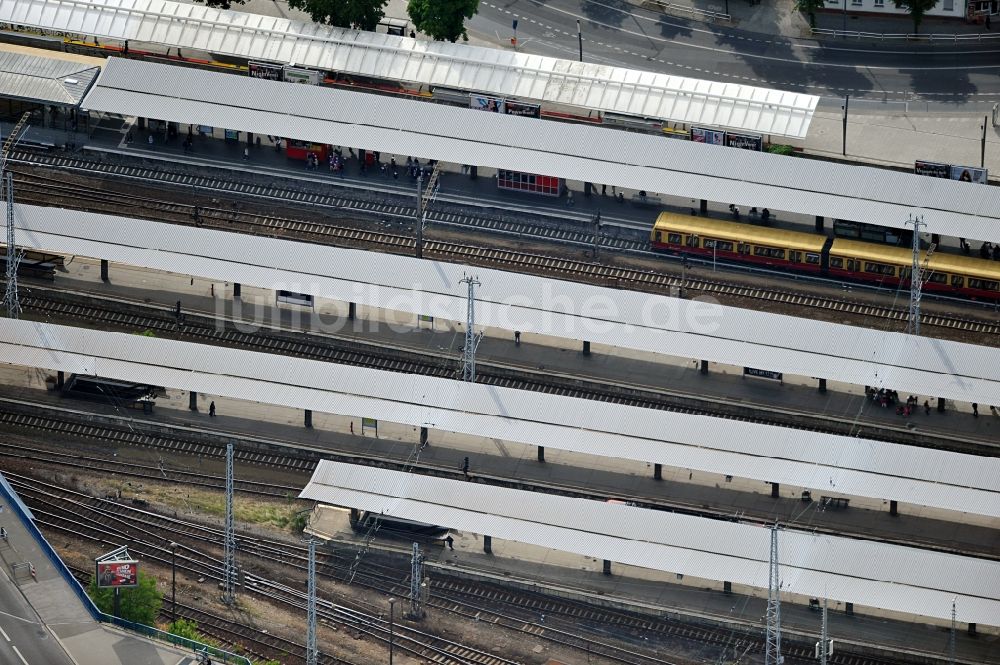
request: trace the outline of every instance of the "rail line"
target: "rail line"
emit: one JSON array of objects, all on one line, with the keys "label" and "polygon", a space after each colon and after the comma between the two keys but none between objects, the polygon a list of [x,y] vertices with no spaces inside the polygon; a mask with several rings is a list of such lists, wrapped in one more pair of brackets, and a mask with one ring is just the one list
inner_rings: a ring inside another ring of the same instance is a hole
[{"label": "rail line", "polygon": [[[909,310],[774,289],[690,277],[684,278],[657,271],[614,266],[553,256],[428,239],[424,245],[424,257],[505,270],[515,270],[604,286],[657,293],[692,292],[784,304],[897,323],[906,321]],[[412,255],[416,244],[412,236],[238,210],[168,201],[66,183],[50,177],[18,171],[18,194],[21,201],[50,206],[62,199],[68,207],[120,215],[123,203],[142,207],[134,214],[172,223],[195,224],[194,211],[197,206],[201,226],[342,246],[359,246]],[[107,175],[234,195],[251,196],[292,205],[306,204],[359,214],[412,221],[416,213],[410,204],[389,204],[371,199],[305,192],[271,185],[256,185],[217,178],[83,160],[65,156],[39,155],[22,151],[15,154],[10,161],[73,171],[93,171]],[[429,222],[531,239],[595,247],[594,232],[530,224],[515,220],[431,209],[428,213]],[[921,325],[986,336],[1000,334],[1000,322],[922,312]],[[619,252],[648,254],[648,240],[602,236],[595,241],[604,249]]]},{"label": "rail line", "polygon": [[[260,330],[253,332],[241,330],[232,321],[190,312],[181,325],[169,308],[133,301],[112,300],[91,294],[82,297],[49,287],[34,286],[24,288],[21,303],[27,318],[42,317],[91,325],[99,322],[104,329],[131,332],[153,331],[160,336],[270,353],[412,374],[456,378],[460,373],[458,360],[414,349],[393,349],[360,340],[313,335],[303,332]],[[648,387],[611,383],[607,379],[585,378],[477,360],[477,381],[483,384],[681,413],[696,414],[855,437],[862,428],[867,438],[973,454],[994,455],[998,447],[991,442],[972,439],[961,440],[951,435],[880,426],[868,423],[859,426],[853,422],[787,410],[773,409],[765,412],[750,405],[737,404]]]},{"label": "rail line", "polygon": [[[763,643],[759,628],[748,626],[738,629],[654,618],[538,594],[521,592],[436,573],[431,580],[434,596],[427,606],[572,647],[618,662],[638,665],[671,663],[662,658],[583,637],[570,629],[588,621],[596,627],[613,626],[627,631],[641,642],[651,637],[681,639],[722,646],[736,653],[762,649]],[[77,530],[81,524],[105,525],[119,522],[124,530],[117,535],[134,539],[136,530],[151,537],[161,531],[167,533],[162,538],[211,546],[217,549],[222,539],[221,531],[127,506],[114,504],[44,482],[12,474],[12,483],[26,498],[33,511],[40,512],[45,520],[56,522],[64,518]],[[306,547],[240,534],[241,552],[281,566],[305,571]],[[405,568],[390,566],[375,566],[355,580],[367,588],[387,594],[405,597],[408,590]],[[354,558],[351,552],[340,554],[320,548],[317,553],[317,571],[320,576],[342,582]],[[790,633],[784,652],[787,657],[805,662],[812,658],[812,648],[808,641],[797,643]],[[891,662],[844,651],[830,661],[835,665],[874,665]],[[209,558],[208,574],[219,580],[218,559]],[[49,527],[65,529],[65,523],[48,523]],[[190,571],[203,576],[207,571],[202,567]],[[58,516],[45,512],[54,509],[61,511]],[[492,608],[494,604],[503,606],[502,612]],[[251,582],[259,576],[247,574]]]},{"label": "rail line", "polygon": [[[12,474],[12,483],[40,516],[39,522],[51,528],[87,533],[90,529],[127,539],[132,549],[142,553],[144,547],[162,547],[155,539],[182,542],[183,554],[177,557],[192,574],[220,579],[219,562],[215,555],[197,551],[197,547],[211,547],[214,552],[222,541],[221,531],[127,506],[111,503],[36,480]],[[294,581],[301,580],[296,574],[305,572],[307,550],[303,547],[241,534],[239,540],[241,556],[262,561],[264,567],[295,568],[296,575],[285,574]],[[620,663],[635,665],[669,665],[669,661],[567,633],[554,636],[556,642],[582,649]],[[491,624],[526,633],[541,639],[546,629],[556,630],[542,625],[530,627],[493,611],[463,603],[459,606],[452,600],[455,614],[484,621],[487,614],[493,618]],[[317,571],[320,576],[343,582],[354,557],[327,553],[321,549],[317,555]],[[485,665],[513,665],[513,661],[445,640],[446,648],[461,663],[481,663]],[[304,607],[299,592],[290,593],[282,583],[266,582],[255,566],[253,573],[244,571],[248,591],[263,586],[271,593],[276,589],[291,599],[286,604]],[[362,587],[389,594],[405,591],[405,582],[397,584],[403,570],[386,568],[386,572],[367,576],[377,578],[380,583],[365,582]],[[374,618],[360,616],[361,610],[346,607],[323,600],[322,605],[329,611],[333,610],[350,618],[344,625],[352,629],[369,629],[365,622]],[[403,624],[396,639],[406,640],[408,630],[426,640],[428,634]],[[431,607],[446,609],[432,602]],[[577,644],[569,644],[571,637]]]},{"label": "rail line", "polygon": [[[280,448],[285,464],[275,464],[273,454],[259,455],[252,450],[262,441],[216,431],[202,438],[187,428],[171,429],[161,425],[158,441],[173,443],[172,450],[195,449],[200,458],[222,458],[225,446],[217,440],[222,436],[234,444],[235,457],[239,462],[294,471],[303,474],[303,484],[294,486],[235,479],[235,488],[238,492],[285,499],[296,497],[318,459],[330,459],[353,464],[370,465],[454,479],[465,478],[455,467],[434,465],[401,458],[383,458],[342,449],[304,449],[299,442],[266,440],[267,446]],[[50,463],[77,469],[113,472],[152,480],[177,482],[212,489],[224,489],[225,478],[159,466],[133,464],[78,454],[72,456],[8,441],[0,443],[0,449],[8,458]],[[642,507],[727,521],[733,519],[732,511],[668,497],[653,496],[619,491],[600,491],[588,486],[538,481],[477,472],[470,475],[474,481],[529,491],[602,501],[613,499],[630,501]],[[42,403],[12,410],[10,401],[0,398],[0,424],[74,436],[81,436],[76,427],[78,420],[64,412],[55,412]],[[876,532],[846,531],[844,526],[838,528],[813,523],[809,528],[817,533],[860,538],[967,556],[996,559],[1000,556],[989,548],[971,549],[958,548],[946,540],[894,538]],[[142,434],[144,425],[135,421],[115,423],[108,417],[85,416],[90,438],[153,447],[148,444],[135,444],[133,436]],[[767,525],[774,517],[766,512],[757,514],[751,511],[742,513],[742,521]]]}]

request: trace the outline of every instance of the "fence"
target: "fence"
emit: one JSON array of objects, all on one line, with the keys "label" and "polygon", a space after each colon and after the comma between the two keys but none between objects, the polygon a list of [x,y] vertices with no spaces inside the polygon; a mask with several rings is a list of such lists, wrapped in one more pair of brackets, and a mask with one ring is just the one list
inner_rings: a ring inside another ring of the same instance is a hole
[{"label": "fence", "polygon": [[882,41],[896,41],[937,42],[979,42],[1000,39],[1000,33],[989,32],[944,34],[931,33],[927,34],[911,33],[877,33],[857,31],[849,31],[830,29],[814,29],[810,30],[813,36],[849,39],[862,39]]},{"label": "fence", "polygon": [[238,665],[253,665],[247,657],[239,655],[208,645],[176,635],[142,624],[134,623],[104,613],[101,618],[105,621],[152,639],[165,642],[199,654],[206,654],[212,658],[212,662],[232,663]]},{"label": "fence", "polygon": [[705,10],[683,5],[678,5],[662,0],[647,0],[643,4],[651,5],[657,9],[666,12],[671,12],[688,15],[692,18],[713,21],[731,21],[731,16],[727,13],[719,12],[711,10]]}]

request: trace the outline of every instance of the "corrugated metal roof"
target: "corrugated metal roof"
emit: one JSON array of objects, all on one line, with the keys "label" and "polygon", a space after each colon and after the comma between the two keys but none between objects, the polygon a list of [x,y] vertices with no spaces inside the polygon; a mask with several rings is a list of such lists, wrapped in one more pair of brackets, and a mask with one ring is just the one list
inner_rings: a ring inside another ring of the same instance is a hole
[{"label": "corrugated metal roof", "polygon": [[[622,563],[720,581],[728,581],[764,589],[768,587],[770,532],[768,528],[679,514],[437,478],[321,460],[300,497],[328,504],[349,507]],[[959,621],[995,625],[1000,614],[1000,562],[972,558],[868,541],[808,533],[789,528],[779,534],[780,575],[782,591],[940,619],[949,619],[954,598]]]},{"label": "corrugated metal roof", "polygon": [[12,52],[2,51],[0,55],[0,97],[25,100],[64,106],[77,106],[96,78],[101,68],[57,59],[30,55]]},{"label": "corrugated metal roof", "polygon": [[158,0],[8,0],[0,4],[0,21],[112,38],[167,45],[391,80],[449,87],[510,97],[571,105],[587,109],[799,138],[805,137],[819,97],[734,83],[721,83],[597,64],[579,62],[468,45],[423,40],[324,26],[279,18]]},{"label": "corrugated metal roof", "polygon": [[[477,290],[477,321],[483,326],[530,332],[659,354],[779,371],[796,376],[821,377],[860,386],[866,385],[983,404],[1000,404],[1000,368],[994,348],[759,312],[712,304],[492,270],[475,268],[482,285]],[[52,251],[101,258],[130,265],[232,281],[269,289],[284,288],[321,297],[458,321],[466,320],[466,291],[459,282],[468,268],[454,264],[302,243],[53,208],[17,205],[15,218],[20,229],[18,244]]]},{"label": "corrugated metal roof", "polygon": [[955,454],[869,440],[646,409],[376,370],[197,344],[27,322],[7,321],[0,329],[0,362],[129,380],[326,413],[373,417],[391,422],[589,454],[704,471],[876,499],[889,499],[1000,518],[1000,459]]},{"label": "corrugated metal roof", "polygon": [[498,114],[306,85],[262,80],[157,64],[111,58],[84,104],[90,109],[283,136],[451,162],[531,172],[675,195],[812,215],[867,221],[904,229],[909,215],[924,215],[927,232],[993,241],[1000,218],[1000,188],[864,167],[788,157],[615,130]]}]

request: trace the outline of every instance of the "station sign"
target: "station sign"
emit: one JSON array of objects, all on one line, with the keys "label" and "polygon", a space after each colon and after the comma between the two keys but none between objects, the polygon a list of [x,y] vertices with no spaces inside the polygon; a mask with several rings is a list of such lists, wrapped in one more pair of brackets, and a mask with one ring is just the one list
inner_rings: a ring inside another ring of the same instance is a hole
[{"label": "station sign", "polygon": [[321,71],[285,66],[283,69],[284,81],[289,82],[315,85],[319,84],[321,77]]},{"label": "station sign", "polygon": [[916,160],[914,170],[914,174],[940,178],[950,178],[951,166],[947,164],[926,161],[924,160]]},{"label": "station sign", "polygon": [[748,376],[778,381],[783,381],[783,374],[780,372],[771,371],[748,367],[744,367],[743,373],[744,377]]},{"label": "station sign", "polygon": [[102,588],[129,588],[138,586],[138,572],[137,561],[118,561],[96,562],[96,571],[97,587]]},{"label": "station sign", "polygon": [[283,81],[283,66],[279,64],[250,61],[248,64],[249,68],[249,75],[254,78],[277,81]]}]

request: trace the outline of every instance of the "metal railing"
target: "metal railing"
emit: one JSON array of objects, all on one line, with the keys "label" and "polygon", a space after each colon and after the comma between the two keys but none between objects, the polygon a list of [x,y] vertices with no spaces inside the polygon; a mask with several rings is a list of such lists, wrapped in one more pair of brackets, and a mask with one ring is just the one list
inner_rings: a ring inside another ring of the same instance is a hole
[{"label": "metal railing", "polygon": [[102,620],[143,636],[189,650],[196,654],[206,654],[212,658],[212,662],[231,663],[238,665],[253,665],[249,658],[226,651],[222,649],[170,633],[142,624],[135,623],[103,613]]},{"label": "metal railing", "polygon": [[850,39],[864,39],[882,41],[897,41],[938,42],[974,42],[1000,39],[1000,33],[985,32],[977,33],[959,33],[949,34],[929,33],[925,34],[913,33],[881,33],[857,31],[850,31],[812,28],[811,35],[816,36]]},{"label": "metal railing", "polygon": [[705,19],[715,21],[731,21],[731,14],[709,10],[705,10],[689,6],[682,5],[678,5],[662,0],[646,0],[643,4],[647,4],[652,5],[663,11],[675,12],[688,15],[694,18]]}]

